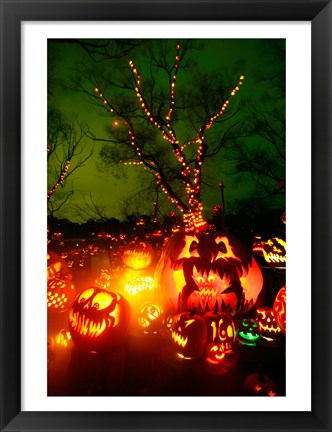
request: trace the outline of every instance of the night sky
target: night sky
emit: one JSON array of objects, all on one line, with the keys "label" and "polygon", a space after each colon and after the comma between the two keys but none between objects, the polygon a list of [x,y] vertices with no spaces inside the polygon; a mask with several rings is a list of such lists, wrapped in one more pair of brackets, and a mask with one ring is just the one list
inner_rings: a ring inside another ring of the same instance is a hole
[{"label": "night sky", "polygon": [[[286,63],[275,57],[271,49],[271,41],[259,39],[239,39],[233,40],[215,39],[194,41],[197,47],[187,58],[188,69],[179,71],[177,85],[184,87],[189,84],[196,71],[200,70],[203,75],[214,71],[214,79],[235,83],[240,75],[246,76],[243,85],[236,96],[235,107],[240,109],[237,117],[239,122],[245,121],[247,106],[265,108],[270,103],[269,94],[279,91],[280,77],[284,76]],[[95,203],[102,207],[105,215],[123,220],[125,215],[122,209],[124,199],[134,194],[141,185],[151,181],[151,176],[147,176],[140,167],[126,166],[126,176],[114,175],[114,170],[106,171],[101,164],[100,153],[103,143],[86,139],[85,153],[93,149],[93,156],[71,175],[66,186],[53,194],[64,194],[66,190],[72,189],[74,193],[55,216],[81,222],[86,218],[81,211],[79,216],[75,205],[84,207],[84,197],[92,196]],[[48,41],[49,60],[48,64],[50,103],[65,116],[72,117],[75,113],[78,122],[85,123],[96,136],[109,138],[105,128],[113,130],[115,117],[107,114],[102,106],[93,105],[88,97],[75,89],[82,69],[91,70],[102,67],[100,63],[96,65],[82,48],[76,44],[54,41]],[[220,204],[220,192],[218,185],[221,180],[225,185],[226,212],[236,211],[238,200],[245,198],[255,197],[256,191],[255,183],[235,175],[237,171],[236,162],[230,160],[224,151],[207,162],[203,172],[202,198],[206,216],[211,215],[213,205]],[[151,215],[153,208],[153,194],[152,199],[137,203],[132,199],[132,207],[128,211]],[[250,150],[259,145],[268,148],[270,142],[258,140],[254,135],[242,138]],[[269,201],[269,206],[283,208],[285,196],[278,194]],[[144,61],[142,55],[134,52],[124,58],[123,62],[128,64],[128,59],[132,58],[137,63]],[[285,45],[284,39],[273,42],[284,49]],[[282,108],[286,96],[281,92],[280,100]],[[113,70],[109,59],[107,65],[108,70]],[[141,78],[144,79],[144,66]],[[284,176],[279,180],[286,180]]]}]

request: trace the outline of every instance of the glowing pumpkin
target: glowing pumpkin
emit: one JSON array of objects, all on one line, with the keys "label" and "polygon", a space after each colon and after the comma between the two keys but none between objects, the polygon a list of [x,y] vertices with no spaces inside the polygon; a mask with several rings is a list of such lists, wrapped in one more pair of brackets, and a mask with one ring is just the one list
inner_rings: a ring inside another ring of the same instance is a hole
[{"label": "glowing pumpkin", "polygon": [[172,324],[172,332],[171,330],[173,344],[177,353],[181,358],[190,359],[201,357],[205,350],[207,339],[207,333],[205,324],[203,318],[193,312],[183,312],[175,316],[174,316]]},{"label": "glowing pumpkin", "polygon": [[253,318],[242,318],[238,327],[237,332],[237,340],[241,345],[254,346],[255,346],[257,342],[260,337],[260,333],[258,325]]},{"label": "glowing pumpkin", "polygon": [[270,239],[264,243],[263,252],[264,259],[268,263],[270,267],[275,268],[284,268],[286,265],[286,241],[283,240],[277,237]]},{"label": "glowing pumpkin", "polygon": [[148,268],[151,264],[153,259],[153,251],[152,247],[148,243],[141,241],[131,241],[124,249],[123,254],[122,259],[123,257],[123,263],[128,267],[135,270],[139,270]]},{"label": "glowing pumpkin", "polygon": [[73,341],[79,349],[90,351],[106,351],[121,343],[126,337],[130,322],[130,306],[123,296],[118,293],[107,291],[101,288],[94,287],[83,290],[76,298],[69,313],[69,328]]},{"label": "glowing pumpkin", "polygon": [[141,307],[138,316],[138,322],[144,331],[144,333],[151,333],[155,334],[163,327],[165,320],[165,315],[163,309],[160,305],[155,302],[144,302]]},{"label": "glowing pumpkin", "polygon": [[69,276],[62,279],[54,277],[48,281],[47,286],[47,306],[49,312],[62,312],[69,308],[75,296],[75,292],[74,285],[72,284],[70,275],[66,275]]},{"label": "glowing pumpkin", "polygon": [[279,389],[277,383],[269,377],[261,373],[253,373],[248,376],[244,382],[243,387],[243,394],[246,396],[265,396],[274,397],[278,395]]},{"label": "glowing pumpkin", "polygon": [[208,344],[206,350],[206,359],[209,363],[216,364],[220,363],[224,359],[225,355],[224,349],[222,347],[218,342],[217,337],[213,342],[209,343]]},{"label": "glowing pumpkin", "polygon": [[275,318],[272,308],[266,307],[261,307],[256,309],[255,314],[255,319],[259,326],[261,336],[268,340],[274,340],[278,338],[282,333],[280,328]]},{"label": "glowing pumpkin", "polygon": [[143,291],[152,291],[154,288],[154,283],[152,278],[150,277],[134,277],[125,285],[124,290],[129,296],[134,296]]},{"label": "glowing pumpkin", "polygon": [[179,311],[196,309],[201,314],[209,310],[213,311],[217,302],[220,311],[228,312],[233,315],[239,312],[249,311],[254,305],[263,286],[263,278],[261,270],[248,249],[233,236],[214,233],[203,233],[191,234],[179,232],[173,235],[166,244],[156,270],[156,277],[157,285],[161,290],[163,296],[178,301]]},{"label": "glowing pumpkin", "polygon": [[280,328],[283,333],[286,333],[286,288],[284,285],[278,292],[273,305],[273,312],[277,322]]},{"label": "glowing pumpkin", "polygon": [[207,343],[213,343],[218,344],[218,351],[222,350],[224,352],[230,351],[235,338],[235,332],[233,320],[229,314],[215,310],[214,312],[208,312],[204,314],[203,318],[205,322],[207,330]]}]

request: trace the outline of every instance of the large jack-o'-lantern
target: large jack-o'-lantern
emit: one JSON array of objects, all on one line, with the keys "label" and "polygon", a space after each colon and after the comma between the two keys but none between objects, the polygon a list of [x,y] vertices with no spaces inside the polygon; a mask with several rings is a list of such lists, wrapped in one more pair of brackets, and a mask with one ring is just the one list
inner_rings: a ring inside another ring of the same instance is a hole
[{"label": "large jack-o'-lantern", "polygon": [[246,312],[254,306],[263,286],[263,278],[262,273],[250,250],[246,247],[233,236],[216,233],[203,233],[191,234],[179,232],[173,235],[170,241],[166,244],[156,270],[156,284],[161,290],[164,297],[178,300],[178,306],[180,311],[196,309],[201,314],[209,310],[214,310],[217,303],[220,311],[228,312],[233,315],[239,312]]},{"label": "large jack-o'-lantern", "polygon": [[107,351],[122,342],[127,335],[130,321],[130,306],[126,299],[118,293],[107,291],[101,288],[92,287],[84,290],[76,297],[69,314],[69,328],[73,341],[77,347],[87,351]]},{"label": "large jack-o'-lantern", "polygon": [[273,312],[277,322],[280,328],[283,333],[286,333],[286,286],[283,286],[278,292],[273,304]]}]

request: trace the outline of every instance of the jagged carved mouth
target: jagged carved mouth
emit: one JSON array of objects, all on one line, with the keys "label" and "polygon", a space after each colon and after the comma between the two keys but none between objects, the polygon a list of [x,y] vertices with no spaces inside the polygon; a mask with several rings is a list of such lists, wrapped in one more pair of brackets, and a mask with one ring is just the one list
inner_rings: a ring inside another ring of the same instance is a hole
[{"label": "jagged carved mouth", "polygon": [[186,338],[177,333],[178,332],[172,331],[172,337],[173,341],[179,345],[180,346],[184,348],[187,344],[188,341],[188,337],[186,337]]},{"label": "jagged carved mouth", "polygon": [[100,321],[96,321],[90,318],[87,318],[84,313],[82,316],[79,312],[70,311],[69,317],[69,321],[72,328],[76,333],[81,335],[95,338],[99,336],[108,328],[113,327],[117,324],[114,317],[112,316],[105,318]]},{"label": "jagged carved mouth", "polygon": [[[242,289],[240,286],[240,278],[246,277],[248,273],[248,269],[237,261],[220,259],[209,264],[202,263],[197,260],[188,259],[188,260],[181,259],[175,262],[171,267],[176,271],[182,268],[186,285],[191,291],[187,301],[187,306],[191,309],[196,308],[203,311],[207,309],[211,310],[217,306],[219,310],[233,312],[236,308],[242,295]],[[236,290],[231,288],[235,281]]]}]

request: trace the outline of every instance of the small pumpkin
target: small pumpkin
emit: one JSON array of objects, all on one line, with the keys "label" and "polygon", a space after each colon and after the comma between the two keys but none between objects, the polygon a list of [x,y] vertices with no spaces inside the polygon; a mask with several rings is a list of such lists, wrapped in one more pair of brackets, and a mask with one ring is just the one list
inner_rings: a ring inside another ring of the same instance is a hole
[{"label": "small pumpkin", "polygon": [[225,352],[223,348],[216,337],[216,339],[215,340],[209,343],[208,344],[206,350],[206,359],[209,363],[216,364],[222,362],[225,356]]},{"label": "small pumpkin", "polygon": [[256,309],[255,314],[255,319],[259,326],[261,336],[265,339],[270,340],[274,340],[280,337],[282,333],[280,328],[275,318],[272,308],[266,307],[261,307]]},{"label": "small pumpkin", "polygon": [[283,286],[278,292],[274,301],[273,306],[273,312],[276,320],[280,328],[283,333],[286,333],[286,286]]},{"label": "small pumpkin", "polygon": [[125,265],[130,268],[136,270],[142,270],[147,268],[151,265],[153,258],[153,250],[150,244],[143,241],[138,241],[134,240],[124,247],[122,258]]},{"label": "small pumpkin", "polygon": [[207,339],[207,330],[203,318],[192,311],[190,312],[183,312],[174,316],[172,324],[172,340],[176,351],[181,358],[192,359],[201,357],[205,350]]},{"label": "small pumpkin", "polygon": [[279,390],[278,386],[274,380],[266,375],[260,372],[261,373],[253,373],[248,376],[245,380],[243,386],[243,394],[246,396],[265,396],[274,397],[278,395]]},{"label": "small pumpkin", "polygon": [[265,260],[271,268],[284,268],[286,265],[286,241],[280,238],[276,237],[268,240],[264,243],[263,251],[263,255]]},{"label": "small pumpkin", "polygon": [[125,285],[124,290],[128,296],[134,296],[144,291],[153,291],[154,289],[154,282],[152,278],[148,276],[144,277],[140,277],[136,276],[132,278],[131,278],[127,284]]},{"label": "small pumpkin", "polygon": [[243,317],[240,321],[237,331],[237,336],[236,338],[238,342],[242,345],[253,346],[255,346],[260,337],[260,334],[259,327],[255,320],[252,318]]},{"label": "small pumpkin", "polygon": [[58,277],[54,277],[48,281],[47,286],[47,306],[49,312],[63,312],[68,309],[71,305],[75,297],[75,289],[73,284],[71,281],[71,275],[68,274],[62,278]]},{"label": "small pumpkin", "polygon": [[78,348],[88,351],[106,351],[121,343],[126,338],[129,327],[131,311],[130,306],[126,299],[119,293],[109,291],[96,287],[86,289],[78,294],[70,310],[69,317],[69,329],[73,341]]},{"label": "small pumpkin", "polygon": [[144,333],[149,333],[156,334],[163,327],[165,320],[165,315],[162,306],[154,302],[147,301],[141,305],[138,315],[138,322],[141,328],[143,329]]}]

